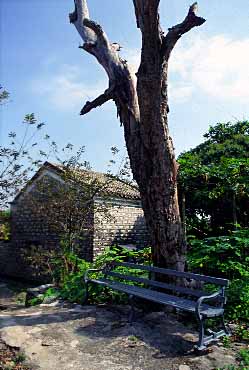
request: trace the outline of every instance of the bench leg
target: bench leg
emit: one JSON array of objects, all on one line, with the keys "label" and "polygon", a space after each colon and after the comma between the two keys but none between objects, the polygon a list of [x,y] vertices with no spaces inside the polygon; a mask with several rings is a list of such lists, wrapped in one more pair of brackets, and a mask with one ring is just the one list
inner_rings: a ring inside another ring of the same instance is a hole
[{"label": "bench leg", "polygon": [[88,300],[89,295],[88,286],[88,282],[85,282],[85,293],[82,303],[82,305],[86,304]]},{"label": "bench leg", "polygon": [[129,295],[129,301],[130,307],[130,311],[128,320],[130,324],[133,322],[135,312],[134,309],[134,304],[133,295]]},{"label": "bench leg", "polygon": [[205,328],[204,327],[205,320],[202,316],[199,320],[198,318],[199,324],[199,340],[197,345],[197,349],[200,351],[204,350],[205,348],[206,350],[206,347],[204,343]]},{"label": "bench leg", "polygon": [[205,318],[203,317],[198,317],[199,325],[199,339],[198,343],[196,347],[199,351],[201,351],[207,348],[207,345],[215,341],[224,336],[229,336],[232,334],[231,333],[228,327],[227,328],[224,321],[224,317],[223,314],[221,318],[222,322],[222,330],[215,332],[209,329],[207,331],[210,335],[205,337],[204,333],[205,329],[204,328]]}]

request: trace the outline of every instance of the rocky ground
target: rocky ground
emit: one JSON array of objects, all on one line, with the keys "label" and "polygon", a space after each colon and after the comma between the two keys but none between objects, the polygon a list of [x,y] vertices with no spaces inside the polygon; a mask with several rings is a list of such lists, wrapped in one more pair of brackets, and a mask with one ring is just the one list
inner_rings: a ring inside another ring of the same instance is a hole
[{"label": "rocky ground", "polygon": [[[12,287],[6,282],[0,282],[0,333],[1,337],[0,348],[0,370],[34,370],[38,369],[45,370],[167,370],[208,370],[220,368],[230,364],[236,364],[236,353],[242,345],[234,343],[228,350],[221,345],[212,346],[208,352],[200,356],[193,352],[193,345],[197,338],[197,333],[176,320],[172,315],[159,312],[138,315],[137,320],[131,325],[127,322],[128,312],[128,306],[82,306],[59,302],[26,308],[21,304],[20,293],[14,292]],[[8,365],[4,363],[4,357],[1,351],[5,350],[8,357]],[[17,363],[16,358],[20,352],[23,362]],[[19,305],[15,300],[19,295]]]}]

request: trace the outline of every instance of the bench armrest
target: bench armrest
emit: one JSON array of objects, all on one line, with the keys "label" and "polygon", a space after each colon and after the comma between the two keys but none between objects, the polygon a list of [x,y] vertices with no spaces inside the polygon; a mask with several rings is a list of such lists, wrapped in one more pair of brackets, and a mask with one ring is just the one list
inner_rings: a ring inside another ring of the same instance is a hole
[{"label": "bench armrest", "polygon": [[101,268],[97,269],[87,269],[84,275],[84,280],[86,283],[89,279],[88,277],[89,273],[94,272],[100,272],[104,270],[104,268]]},{"label": "bench armrest", "polygon": [[197,300],[195,308],[195,311],[198,317],[200,318],[201,312],[200,314],[200,309],[203,302],[203,301],[214,300],[217,298],[222,298],[222,296],[221,292],[217,292],[212,294],[211,294],[207,296],[202,296]]}]

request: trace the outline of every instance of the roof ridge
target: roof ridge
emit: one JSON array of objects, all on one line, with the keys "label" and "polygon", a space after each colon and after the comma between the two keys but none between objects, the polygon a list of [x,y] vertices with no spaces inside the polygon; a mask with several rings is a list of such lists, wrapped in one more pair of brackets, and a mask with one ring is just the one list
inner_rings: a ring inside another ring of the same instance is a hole
[{"label": "roof ridge", "polygon": [[[107,176],[108,177],[113,178],[118,181],[139,191],[138,186],[139,185],[131,184],[127,182],[123,179],[120,178],[116,175],[109,173],[102,172],[91,170],[83,169],[79,169],[79,171],[84,172],[91,173],[103,176]],[[51,165],[51,166],[55,167],[60,170],[60,166],[62,167],[64,166],[57,163],[53,163],[48,161],[45,162],[44,162],[43,166],[47,165]],[[41,167],[42,169],[42,166]]]}]

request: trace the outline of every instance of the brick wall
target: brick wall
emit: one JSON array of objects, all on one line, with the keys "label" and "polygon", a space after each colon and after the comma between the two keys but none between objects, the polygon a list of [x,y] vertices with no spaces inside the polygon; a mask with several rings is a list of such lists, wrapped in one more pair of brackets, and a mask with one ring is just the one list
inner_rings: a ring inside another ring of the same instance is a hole
[{"label": "brick wall", "polygon": [[[53,249],[59,247],[60,235],[59,230],[52,227],[46,220],[44,214],[39,207],[34,206],[33,197],[43,202],[47,201],[43,194],[41,198],[34,183],[30,190],[25,192],[12,204],[11,217],[11,243],[1,243],[0,248],[0,272],[15,277],[19,277],[36,280],[45,280],[37,274],[38,270],[31,269],[23,255],[23,251],[27,250],[32,245],[40,246],[43,248]],[[94,205],[89,214],[83,237],[80,242],[81,246],[80,256],[88,261],[92,261],[96,255],[100,253],[108,246],[116,244],[123,245],[132,244],[140,247],[148,245],[148,235],[140,202],[136,200],[127,200],[119,198],[114,198],[104,202],[102,198],[96,198]],[[45,177],[46,182],[52,180]]]},{"label": "brick wall", "polygon": [[[94,213],[94,228],[93,251],[94,257],[101,252],[107,247],[115,244],[124,245],[134,245],[138,247],[148,246],[149,242],[149,239],[143,212],[140,201],[120,199],[113,199],[109,201],[108,213],[107,216],[101,213],[97,212]],[[95,205],[96,209],[101,202],[101,199],[97,199]]]},{"label": "brick wall", "polygon": [[14,278],[19,278],[23,280],[32,281],[39,282],[37,283],[48,281],[47,277],[38,275],[36,271],[29,266],[23,258],[19,248],[10,241],[8,242],[0,241],[0,275],[7,276]]},{"label": "brick wall", "polygon": [[15,270],[17,267],[15,256],[15,254],[13,250],[11,242],[1,241],[0,239],[0,274],[2,274],[11,275]]}]

